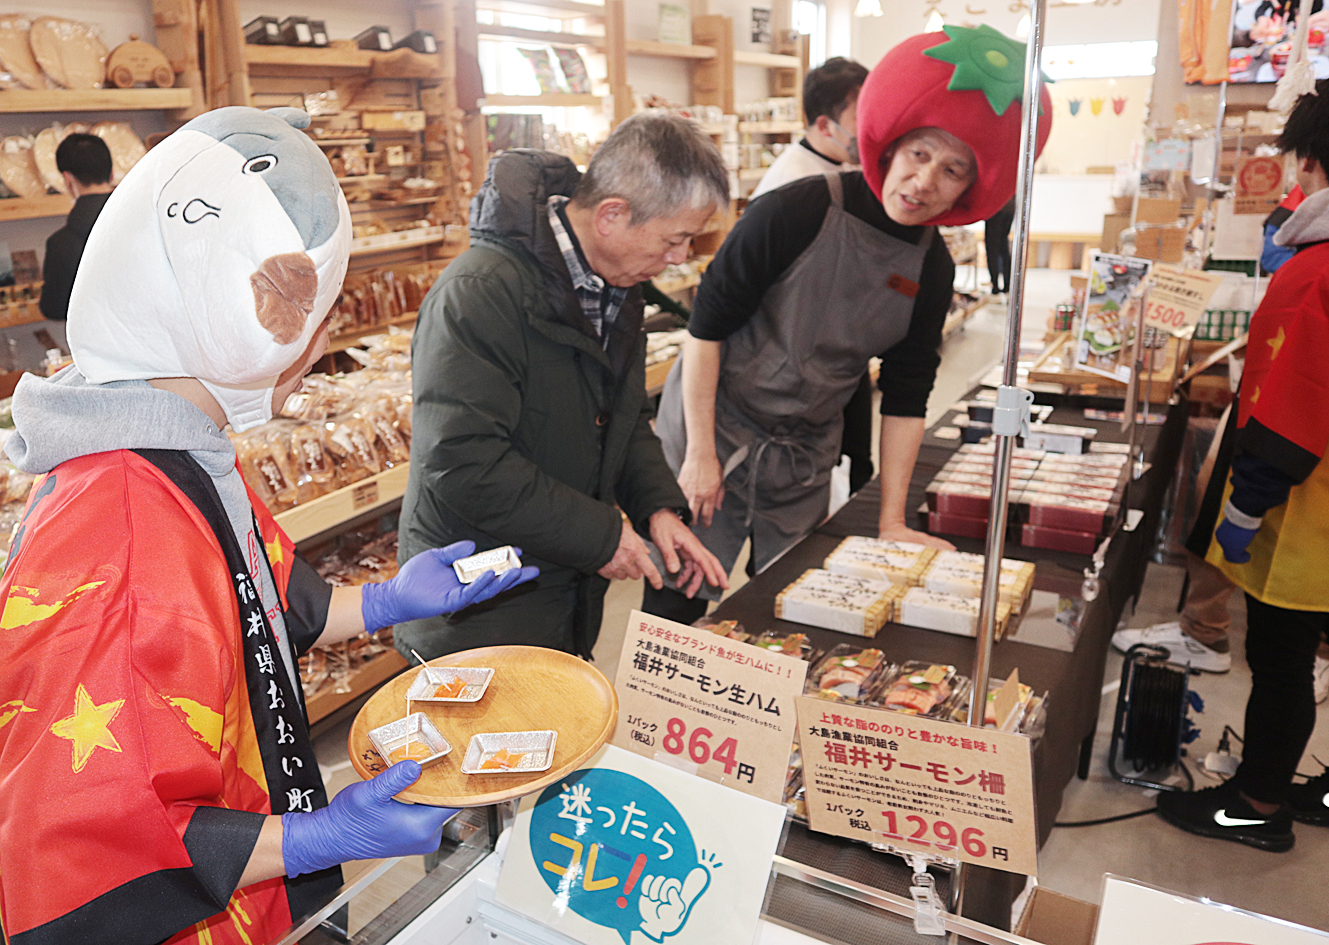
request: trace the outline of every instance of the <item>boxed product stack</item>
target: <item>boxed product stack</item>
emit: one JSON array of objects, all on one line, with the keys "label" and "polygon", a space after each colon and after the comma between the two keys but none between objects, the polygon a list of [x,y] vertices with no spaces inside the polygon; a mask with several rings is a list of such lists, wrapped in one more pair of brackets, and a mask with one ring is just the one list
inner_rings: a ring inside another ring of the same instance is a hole
[{"label": "boxed product stack", "polygon": [[820,569],[809,569],[776,596],[774,612],[776,617],[825,629],[869,637],[874,636],[892,616],[894,598],[899,595],[900,587],[843,575]]},{"label": "boxed product stack", "polygon": [[918,579],[936,554],[935,550],[919,544],[893,541],[863,536],[849,536],[825,559],[824,568],[836,574],[881,583],[911,586],[918,584]]},{"label": "boxed product stack", "polygon": [[[824,566],[831,574],[887,588],[888,619],[901,624],[972,637],[977,631],[984,557],[955,551],[939,552],[921,545],[853,535],[843,540],[825,560]],[[999,639],[1011,627],[1011,620],[1023,612],[1033,590],[1034,564],[1005,558],[1002,562],[996,634]],[[810,618],[787,617],[831,629],[831,616],[812,610]],[[808,616],[807,609],[793,611]]]},{"label": "boxed product stack", "polygon": [[[1074,454],[1015,449],[1011,463],[1008,540],[1024,545],[1091,555],[1102,536],[1109,532],[1119,512],[1129,474],[1124,444],[1093,444],[1088,453]],[[981,539],[986,536],[995,448],[990,444],[967,444],[961,447],[927,487],[926,523],[927,531]]]},{"label": "boxed product stack", "polygon": [[[908,626],[965,636],[977,636],[979,617],[980,599],[918,587],[906,588],[895,602],[894,621]],[[1012,610],[1008,603],[1000,601],[997,608],[995,638],[1000,640],[1009,628]]]},{"label": "boxed product stack", "polygon": [[[983,555],[954,551],[942,551],[934,556],[915,583],[920,587],[932,592],[977,599],[981,597],[982,582],[985,560]],[[1032,594],[1035,565],[1030,562],[1002,558],[999,581],[999,601],[1009,606],[1015,614],[1023,612]]]}]

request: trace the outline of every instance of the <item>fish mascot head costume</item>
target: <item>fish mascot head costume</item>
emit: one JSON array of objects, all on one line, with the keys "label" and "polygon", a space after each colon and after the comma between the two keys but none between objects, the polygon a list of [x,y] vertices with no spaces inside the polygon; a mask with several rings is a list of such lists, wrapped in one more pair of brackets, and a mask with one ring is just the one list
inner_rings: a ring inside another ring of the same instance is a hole
[{"label": "fish mascot head costume", "polygon": [[302,130],[310,120],[303,110],[225,107],[194,118],[146,154],[110,196],[89,237],[70,299],[68,337],[76,368],[90,383],[180,377],[198,378],[218,401],[233,429],[243,431],[271,419],[273,390],[279,375],[301,358],[339,294],[349,257],[351,222],[347,204],[325,156]]},{"label": "fish mascot head costume", "polygon": [[[946,26],[943,31],[909,37],[887,53],[868,76],[858,98],[858,134],[864,176],[879,200],[895,142],[908,133],[921,128],[938,128],[960,139],[973,151],[977,163],[975,180],[949,210],[926,223],[935,226],[965,225],[991,218],[1010,200],[1016,191],[1024,78],[1025,46],[984,25],[976,28]],[[1041,90],[1037,149],[1041,153],[1051,129],[1052,100],[1045,87]]]}]

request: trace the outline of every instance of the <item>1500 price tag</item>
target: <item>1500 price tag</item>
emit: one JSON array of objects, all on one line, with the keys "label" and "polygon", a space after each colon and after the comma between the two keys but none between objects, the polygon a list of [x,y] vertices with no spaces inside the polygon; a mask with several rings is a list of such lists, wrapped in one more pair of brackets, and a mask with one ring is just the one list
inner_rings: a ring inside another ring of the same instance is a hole
[{"label": "1500 price tag", "polygon": [[774,802],[780,802],[796,720],[793,699],[802,691],[807,665],[801,660],[634,611],[629,623],[616,679],[621,712],[612,744],[645,756],[672,763],[695,766],[700,775]]}]

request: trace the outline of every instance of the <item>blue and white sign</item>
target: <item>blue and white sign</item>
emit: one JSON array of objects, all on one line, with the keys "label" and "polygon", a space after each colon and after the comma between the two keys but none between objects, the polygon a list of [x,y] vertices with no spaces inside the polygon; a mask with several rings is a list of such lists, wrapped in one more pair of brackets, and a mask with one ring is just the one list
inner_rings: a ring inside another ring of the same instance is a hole
[{"label": "blue and white sign", "polygon": [[496,890],[497,901],[588,945],[744,945],[754,939],[772,861],[784,822],[784,808],[608,745],[590,764],[522,802]]}]

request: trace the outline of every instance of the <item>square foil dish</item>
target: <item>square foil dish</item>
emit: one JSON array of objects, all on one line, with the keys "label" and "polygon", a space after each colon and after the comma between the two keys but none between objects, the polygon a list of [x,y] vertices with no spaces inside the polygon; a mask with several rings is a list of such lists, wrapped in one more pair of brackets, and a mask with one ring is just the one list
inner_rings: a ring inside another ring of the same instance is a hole
[{"label": "square foil dish", "polygon": [[466,774],[529,774],[547,770],[552,766],[557,738],[556,730],[492,733],[479,733],[472,736],[461,765],[461,771]]},{"label": "square foil dish", "polygon": [[521,567],[521,563],[513,547],[509,545],[488,550],[454,562],[453,567],[459,581],[465,584],[472,583],[486,571],[492,570],[496,576],[512,569]]},{"label": "square foil dish", "polygon": [[391,765],[402,758],[392,759],[392,752],[410,743],[427,745],[430,753],[426,758],[415,758],[423,768],[435,764],[451,752],[452,746],[429,718],[421,712],[415,712],[404,718],[386,724],[370,731],[367,737],[386,764]]},{"label": "square foil dish", "polygon": [[[421,667],[406,693],[406,698],[413,702],[444,703],[476,703],[483,697],[494,674],[493,668],[471,667]],[[453,680],[464,682],[465,686],[456,697],[441,697],[434,695],[439,685],[444,684]]]}]

